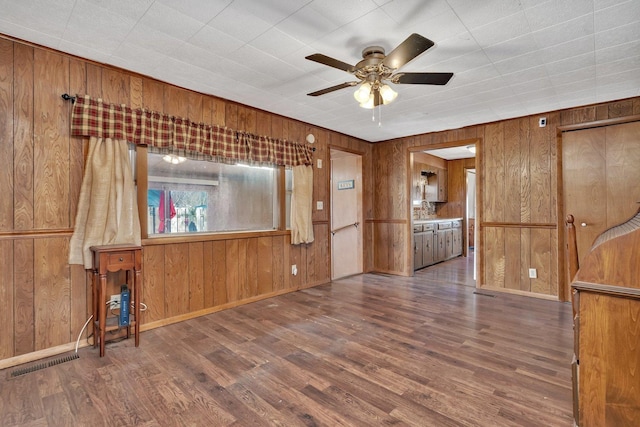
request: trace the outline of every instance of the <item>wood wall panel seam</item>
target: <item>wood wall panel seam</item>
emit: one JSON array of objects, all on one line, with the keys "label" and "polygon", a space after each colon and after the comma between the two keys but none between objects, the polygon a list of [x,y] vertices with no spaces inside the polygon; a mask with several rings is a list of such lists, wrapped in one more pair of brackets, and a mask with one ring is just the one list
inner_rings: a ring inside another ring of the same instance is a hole
[{"label": "wood wall panel seam", "polygon": [[73,233],[73,229],[39,229],[34,230],[6,231],[0,231],[0,240],[10,240],[24,239],[45,238],[71,237]]}]

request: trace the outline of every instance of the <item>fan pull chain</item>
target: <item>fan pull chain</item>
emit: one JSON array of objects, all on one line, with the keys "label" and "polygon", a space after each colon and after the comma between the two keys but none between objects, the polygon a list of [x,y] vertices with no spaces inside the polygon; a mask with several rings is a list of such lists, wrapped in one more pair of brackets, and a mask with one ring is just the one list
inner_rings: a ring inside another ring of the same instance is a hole
[{"label": "fan pull chain", "polygon": [[378,127],[381,127],[381,110],[380,106],[375,106],[377,107],[372,108],[372,122],[374,122],[375,124],[376,118],[376,110],[378,114]]}]

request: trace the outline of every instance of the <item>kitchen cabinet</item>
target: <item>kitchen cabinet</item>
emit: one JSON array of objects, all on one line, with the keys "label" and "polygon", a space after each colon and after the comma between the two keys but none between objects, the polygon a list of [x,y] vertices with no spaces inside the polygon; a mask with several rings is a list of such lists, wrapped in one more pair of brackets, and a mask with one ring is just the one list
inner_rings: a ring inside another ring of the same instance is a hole
[{"label": "kitchen cabinet", "polygon": [[462,222],[458,220],[454,220],[456,221],[452,221],[452,248],[451,257],[456,257],[462,255],[463,251],[463,239]]},{"label": "kitchen cabinet", "polygon": [[414,270],[418,269],[462,255],[462,220],[434,220],[418,224],[414,224],[413,229]]},{"label": "kitchen cabinet", "polygon": [[440,229],[435,233],[436,237],[435,239],[436,243],[435,262],[439,262],[443,261],[447,258],[446,251],[447,231],[451,232],[448,230]]},{"label": "kitchen cabinet", "polygon": [[447,185],[447,170],[438,168],[433,171],[434,173],[428,177],[428,184],[429,190],[427,191],[427,195],[426,200],[430,202],[446,202],[448,196]]},{"label": "kitchen cabinet", "polygon": [[414,243],[413,248],[414,246],[414,270],[424,267],[423,260],[423,240],[422,225],[414,225],[413,241]]},{"label": "kitchen cabinet", "polygon": [[445,243],[446,247],[445,254],[445,259],[449,259],[453,257],[453,230],[447,230],[445,233]]},{"label": "kitchen cabinet", "polygon": [[446,221],[442,222],[438,222],[437,225],[438,230],[437,231],[438,246],[437,249],[437,261],[443,261],[452,257],[453,249],[453,245],[452,228],[451,230],[452,222],[450,221]]},{"label": "kitchen cabinet", "polygon": [[433,264],[435,262],[434,253],[434,234],[435,224],[429,223],[427,224],[418,224],[414,225],[413,241],[414,253],[414,270]]},{"label": "kitchen cabinet", "polygon": [[448,196],[447,185],[447,170],[420,163],[414,163],[412,198],[414,200],[433,202],[446,202]]},{"label": "kitchen cabinet", "polygon": [[434,240],[434,236],[435,224],[431,223],[432,224],[424,224],[423,233],[423,242],[422,261],[422,265],[426,266],[434,264],[435,260],[435,255],[434,251],[435,247]]}]

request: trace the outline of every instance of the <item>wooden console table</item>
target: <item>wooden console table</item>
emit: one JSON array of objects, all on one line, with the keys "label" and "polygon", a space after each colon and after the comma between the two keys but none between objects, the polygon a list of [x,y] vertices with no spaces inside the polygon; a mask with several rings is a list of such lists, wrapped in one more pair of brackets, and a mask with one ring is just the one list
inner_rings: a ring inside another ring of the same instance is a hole
[{"label": "wooden console table", "polygon": [[93,246],[89,248],[93,253],[93,272],[92,285],[94,332],[94,348],[98,342],[100,346],[100,357],[104,357],[105,345],[105,332],[118,329],[120,327],[117,323],[113,325],[107,324],[107,309],[106,305],[107,299],[106,291],[107,277],[108,272],[126,271],[126,281],[131,293],[133,306],[133,316],[127,327],[127,338],[130,337],[131,328],[133,325],[135,337],[135,346],[139,347],[140,305],[140,299],[142,283],[141,279],[142,259],[142,247],[133,245],[107,245],[105,246]]}]

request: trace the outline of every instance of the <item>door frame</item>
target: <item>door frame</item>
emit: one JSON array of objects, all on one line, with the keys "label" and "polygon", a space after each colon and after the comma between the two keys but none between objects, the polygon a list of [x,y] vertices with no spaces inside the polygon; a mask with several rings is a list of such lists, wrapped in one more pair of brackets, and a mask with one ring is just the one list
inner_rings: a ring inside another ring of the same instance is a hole
[{"label": "door frame", "polygon": [[358,197],[358,220],[359,224],[358,231],[358,245],[360,268],[361,272],[356,274],[364,273],[365,269],[364,228],[364,159],[365,153],[359,151],[347,149],[343,147],[336,146],[328,144],[329,160],[329,171],[327,174],[327,187],[329,191],[327,207],[328,211],[328,225],[327,229],[328,235],[329,269],[330,280],[333,280],[334,273],[333,252],[333,238],[332,234],[333,224],[333,217],[332,213],[333,201],[333,194],[332,181],[333,173],[332,152],[341,152],[352,156],[356,156],[360,158],[360,169],[358,172],[359,184]]},{"label": "door frame", "polygon": [[[424,145],[413,146],[408,148],[406,163],[408,166],[406,185],[406,194],[410,196],[412,189],[413,153],[436,149],[474,145],[476,146],[475,159],[476,181],[476,213],[475,224],[477,236],[474,247],[474,260],[477,272],[476,283],[477,288],[482,286],[481,280],[483,277],[483,266],[482,262],[483,254],[483,240],[481,231],[482,215],[482,209],[478,208],[482,205],[482,171],[480,167],[482,163],[482,138],[471,138],[462,140]],[[407,236],[413,236],[413,210],[411,197],[407,196],[407,210],[408,214],[407,229]],[[411,276],[415,275],[413,268],[414,262],[412,238],[408,240],[406,247],[407,254],[411,254],[407,257],[407,262]],[[465,199],[463,203],[464,214],[465,220],[467,207],[466,198],[466,182],[465,184]],[[464,243],[463,248],[467,247],[468,243],[468,237],[463,235]],[[466,256],[466,249],[464,253]]]},{"label": "door frame", "polygon": [[557,175],[557,196],[556,201],[557,205],[558,255],[558,264],[559,268],[558,275],[558,299],[561,301],[571,301],[571,282],[568,277],[567,245],[566,232],[566,214],[564,204],[564,180],[562,158],[563,158],[562,143],[562,137],[564,132],[584,130],[599,127],[604,127],[640,121],[640,115],[633,115],[620,118],[599,120],[571,125],[557,126],[556,131]]},{"label": "door frame", "polygon": [[[468,204],[469,192],[469,175],[473,173],[475,182],[473,190],[475,192],[477,185],[477,170],[474,168],[464,167],[465,178],[465,182],[464,225],[464,229],[465,243],[463,247],[463,255],[468,257],[470,245],[469,244],[469,208]],[[477,257],[475,257],[475,243],[478,238],[478,232],[476,225],[476,219],[479,214],[477,199],[475,200],[474,223],[474,272],[473,277],[477,285],[478,277],[478,270]]]},{"label": "door frame", "polygon": [[[475,168],[464,167],[465,179],[465,209],[464,218],[466,223],[464,228],[467,238],[463,250],[464,255],[467,256],[469,249],[469,242],[468,238],[469,232],[469,211],[468,206],[469,184],[468,180],[469,178],[469,174],[473,173],[475,176],[474,180],[476,181],[474,187],[474,192],[477,185],[477,174]],[[474,214],[474,222],[478,214],[478,205],[476,200],[475,206],[476,206]],[[474,228],[474,243],[477,238]],[[474,249],[475,251],[475,244]]]}]

